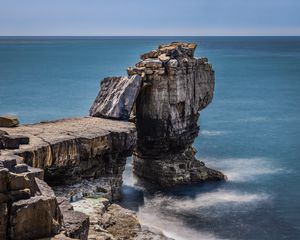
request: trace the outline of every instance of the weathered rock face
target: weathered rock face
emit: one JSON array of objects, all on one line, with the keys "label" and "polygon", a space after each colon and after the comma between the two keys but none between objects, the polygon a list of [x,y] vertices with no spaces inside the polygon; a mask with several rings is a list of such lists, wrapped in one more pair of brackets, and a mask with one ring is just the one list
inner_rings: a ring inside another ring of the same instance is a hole
[{"label": "weathered rock face", "polygon": [[57,199],[59,206],[61,213],[62,211],[64,224],[63,227],[62,232],[64,235],[73,239],[85,240],[88,238],[89,226],[90,222],[89,221],[89,217],[85,214],[81,212],[75,211],[74,210],[73,206],[70,204],[68,199],[59,197]]},{"label": "weathered rock face", "polygon": [[117,119],[124,120],[128,120],[134,103],[139,92],[141,87],[142,79],[139,75],[133,75],[130,77],[113,77],[105,78],[101,83],[101,89],[90,110],[90,115],[94,117],[101,117]]},{"label": "weathered rock face", "polygon": [[135,213],[127,209],[123,208],[117,204],[110,203],[107,199],[103,198],[93,199],[95,198],[88,198],[72,203],[75,210],[82,212],[90,216],[90,225],[88,239],[91,240],[124,240],[122,239],[147,240],[153,239],[160,240],[173,240],[163,235],[163,233],[155,229],[151,229],[141,225],[137,218]]},{"label": "weathered rock face", "polygon": [[49,186],[41,180],[43,177],[43,172],[42,170],[29,167],[23,164],[21,169],[19,167],[21,158],[17,156],[0,156],[0,210],[0,239],[11,239],[15,240],[22,239],[34,239],[53,236],[59,232],[61,228],[63,219],[57,203],[55,195]]},{"label": "weathered rock face", "polygon": [[29,142],[29,138],[25,136],[19,135],[12,135],[4,134],[1,138],[0,136],[1,145],[0,150],[1,148],[6,149],[13,149],[20,148],[18,147],[22,144],[28,144]]},{"label": "weathered rock face", "polygon": [[54,239],[75,239],[86,240],[89,228],[89,217],[83,213],[75,212],[70,204],[64,203],[61,199],[58,201],[52,189],[43,181],[44,171],[40,169],[30,167],[23,163],[23,158],[14,155],[0,157],[0,239],[22,240],[27,239],[33,239],[48,238],[57,235]]},{"label": "weathered rock face", "polygon": [[[136,142],[136,133],[134,124],[127,122],[89,117],[84,118],[68,119],[29,125],[24,125],[14,128],[0,128],[7,133],[6,137],[22,134],[30,138],[28,144],[20,144],[18,149],[7,149],[1,150],[2,155],[15,154],[22,156],[27,164],[31,166],[41,168],[45,170],[45,180],[52,185],[72,184],[80,182],[84,179],[89,180],[100,179],[100,181],[105,187],[104,191],[113,199],[117,199],[122,182],[122,175],[126,162],[126,157],[131,155]],[[68,191],[67,186],[64,190]],[[97,190],[101,191],[100,186]]]},{"label": "weathered rock face", "polygon": [[195,152],[191,146],[197,136],[199,131],[199,127],[197,123],[199,116],[199,111],[206,107],[212,100],[213,96],[215,79],[213,67],[208,63],[206,58],[194,58],[194,52],[197,45],[190,43],[176,43],[168,45],[162,45],[157,49],[141,56],[142,60],[133,68],[128,68],[128,74],[139,74],[143,77],[144,87],[137,98],[136,105],[136,124],[138,136],[136,149],[134,153],[134,173],[139,176],[160,184],[164,186],[210,180],[219,180],[224,179],[224,175],[217,171],[206,168],[204,164],[198,161],[195,157]]}]

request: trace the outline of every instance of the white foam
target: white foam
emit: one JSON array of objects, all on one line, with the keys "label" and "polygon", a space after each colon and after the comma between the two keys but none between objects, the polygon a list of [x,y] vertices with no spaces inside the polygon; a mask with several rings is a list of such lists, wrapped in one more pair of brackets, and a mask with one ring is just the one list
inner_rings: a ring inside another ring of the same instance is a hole
[{"label": "white foam", "polygon": [[160,208],[162,207],[169,210],[180,210],[178,211],[206,208],[214,206],[228,204],[232,206],[236,204],[237,205],[253,203],[256,203],[260,201],[265,201],[269,199],[269,195],[262,193],[251,193],[235,191],[231,190],[220,189],[212,192],[205,192],[197,194],[194,198],[188,197],[180,197],[180,198],[172,196],[159,195],[159,194],[150,200],[148,200],[148,204],[153,208]]},{"label": "white foam", "polygon": [[152,206],[147,206],[140,209],[137,214],[139,220],[142,224],[159,229],[167,236],[176,240],[201,240],[199,239],[214,240],[219,239],[214,234],[202,231],[196,231],[190,228],[177,218],[175,217],[167,216],[158,211],[157,208],[153,208]]},{"label": "white foam", "polygon": [[218,159],[213,159],[203,160],[214,168],[218,169],[224,172],[227,177],[229,181],[239,182],[243,182],[256,180],[258,176],[274,174],[278,174],[284,172],[288,172],[286,169],[278,167],[272,165],[271,159],[265,158],[255,157],[257,158],[240,158]]},{"label": "white foam", "polygon": [[226,131],[222,131],[210,130],[202,130],[200,133],[200,135],[207,136],[220,136],[226,134]]},{"label": "white foam", "polygon": [[[166,235],[177,240],[185,239],[186,240],[211,239],[221,239],[212,233],[198,230],[197,231],[184,224],[175,214],[184,214],[184,213],[201,211],[201,215],[207,214],[205,209],[211,207],[217,207],[219,204],[232,210],[232,207],[243,207],[247,206],[251,209],[255,207],[258,202],[269,200],[269,195],[262,193],[257,194],[253,193],[243,193],[235,191],[221,190],[217,190],[217,191],[205,193],[200,193],[193,198],[187,197],[182,197],[166,196],[162,194],[157,194],[152,198],[149,199],[145,198],[145,205],[139,209],[137,214],[139,219],[143,224],[161,229]],[[226,211],[220,211],[218,214],[226,213]],[[172,214],[164,214],[165,210]]]},{"label": "white foam", "polygon": [[232,205],[236,204],[240,205],[241,204],[252,203],[266,200],[270,197],[266,194],[262,193],[258,194],[254,193],[244,193],[233,191],[221,190],[212,192],[197,194],[196,198],[192,198],[179,201],[174,201],[169,207],[173,209],[190,210],[204,208],[215,206],[221,204],[228,204]]}]

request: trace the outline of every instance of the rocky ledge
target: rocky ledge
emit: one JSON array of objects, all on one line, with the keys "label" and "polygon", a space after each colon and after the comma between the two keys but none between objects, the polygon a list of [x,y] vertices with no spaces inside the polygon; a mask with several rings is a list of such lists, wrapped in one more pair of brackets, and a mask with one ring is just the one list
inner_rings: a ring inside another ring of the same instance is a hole
[{"label": "rocky ledge", "polygon": [[[134,123],[90,117],[83,118],[65,119],[28,125],[22,125],[12,128],[0,128],[0,142],[2,142],[2,149],[0,153],[3,155],[9,155],[14,154],[23,157],[25,163],[33,167],[45,170],[45,180],[51,185],[58,185],[63,186],[64,195],[70,196],[79,192],[84,195],[85,193],[98,192],[111,199],[117,199],[122,182],[122,175],[126,162],[126,157],[131,155],[136,142],[136,133]],[[90,180],[93,184],[88,184]],[[92,190],[88,187],[91,186]]]}]

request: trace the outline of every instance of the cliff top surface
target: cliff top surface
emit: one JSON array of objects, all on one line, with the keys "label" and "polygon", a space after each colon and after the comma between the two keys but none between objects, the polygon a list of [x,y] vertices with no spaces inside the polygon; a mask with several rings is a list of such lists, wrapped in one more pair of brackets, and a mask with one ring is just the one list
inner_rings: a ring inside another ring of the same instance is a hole
[{"label": "cliff top surface", "polygon": [[[22,150],[40,147],[44,145],[49,145],[49,143],[54,143],[63,142],[64,140],[81,138],[92,139],[103,136],[107,136],[111,133],[126,133],[130,134],[135,132],[135,127],[133,123],[129,122],[112,120],[94,117],[85,117],[81,118],[71,118],[33,124],[21,125],[17,127],[9,128],[0,128],[3,131],[9,134],[8,136],[25,136],[30,138],[29,144],[20,145],[19,150]],[[11,150],[1,150],[3,154],[11,152]]]}]

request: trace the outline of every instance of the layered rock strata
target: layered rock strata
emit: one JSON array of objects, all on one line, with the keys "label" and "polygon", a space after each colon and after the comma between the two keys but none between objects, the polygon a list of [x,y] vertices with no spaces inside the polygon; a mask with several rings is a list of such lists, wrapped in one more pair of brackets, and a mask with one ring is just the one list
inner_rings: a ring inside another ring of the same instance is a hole
[{"label": "layered rock strata", "polygon": [[206,58],[194,58],[194,52],[197,46],[192,43],[181,43],[175,42],[168,45],[161,45],[156,49],[141,56],[141,61],[137,63],[135,67],[128,69],[128,75],[139,74],[143,77],[143,88],[138,97],[135,105],[137,134],[138,132],[137,146],[134,153],[133,160],[134,173],[139,176],[164,186],[169,186],[180,184],[198,182],[209,180],[220,180],[224,179],[224,175],[217,171],[207,168],[204,163],[197,160],[192,145],[199,132],[199,127],[198,123],[199,115],[199,111],[203,109],[212,101],[214,90],[215,80],[214,71]]},{"label": "layered rock strata", "polygon": [[0,128],[5,133],[2,137],[21,135],[25,136],[29,138],[28,144],[22,144],[16,149],[1,149],[1,155],[15,154],[23,157],[25,163],[33,167],[41,168],[45,170],[45,180],[52,185],[67,185],[79,183],[83,180],[96,180],[101,183],[98,189],[99,192],[104,191],[107,197],[114,199],[119,198],[119,192],[122,182],[122,175],[126,162],[126,157],[131,155],[136,142],[136,134],[134,124],[128,122],[116,121],[98,118],[88,117],[84,118],[66,119],[29,125],[23,125],[13,128]]},{"label": "layered rock strata", "polygon": [[[73,208],[69,209],[61,208],[53,191],[43,180],[44,175],[44,171],[40,169],[30,167],[23,163],[23,158],[13,155],[8,156],[0,156],[0,239],[22,240],[29,239],[36,239],[48,237],[52,237],[58,234],[61,235],[60,239],[68,239],[68,237],[72,237],[83,240],[87,239],[87,235],[89,227],[89,219],[85,214],[73,211]],[[71,215],[73,219],[67,219]]]}]

